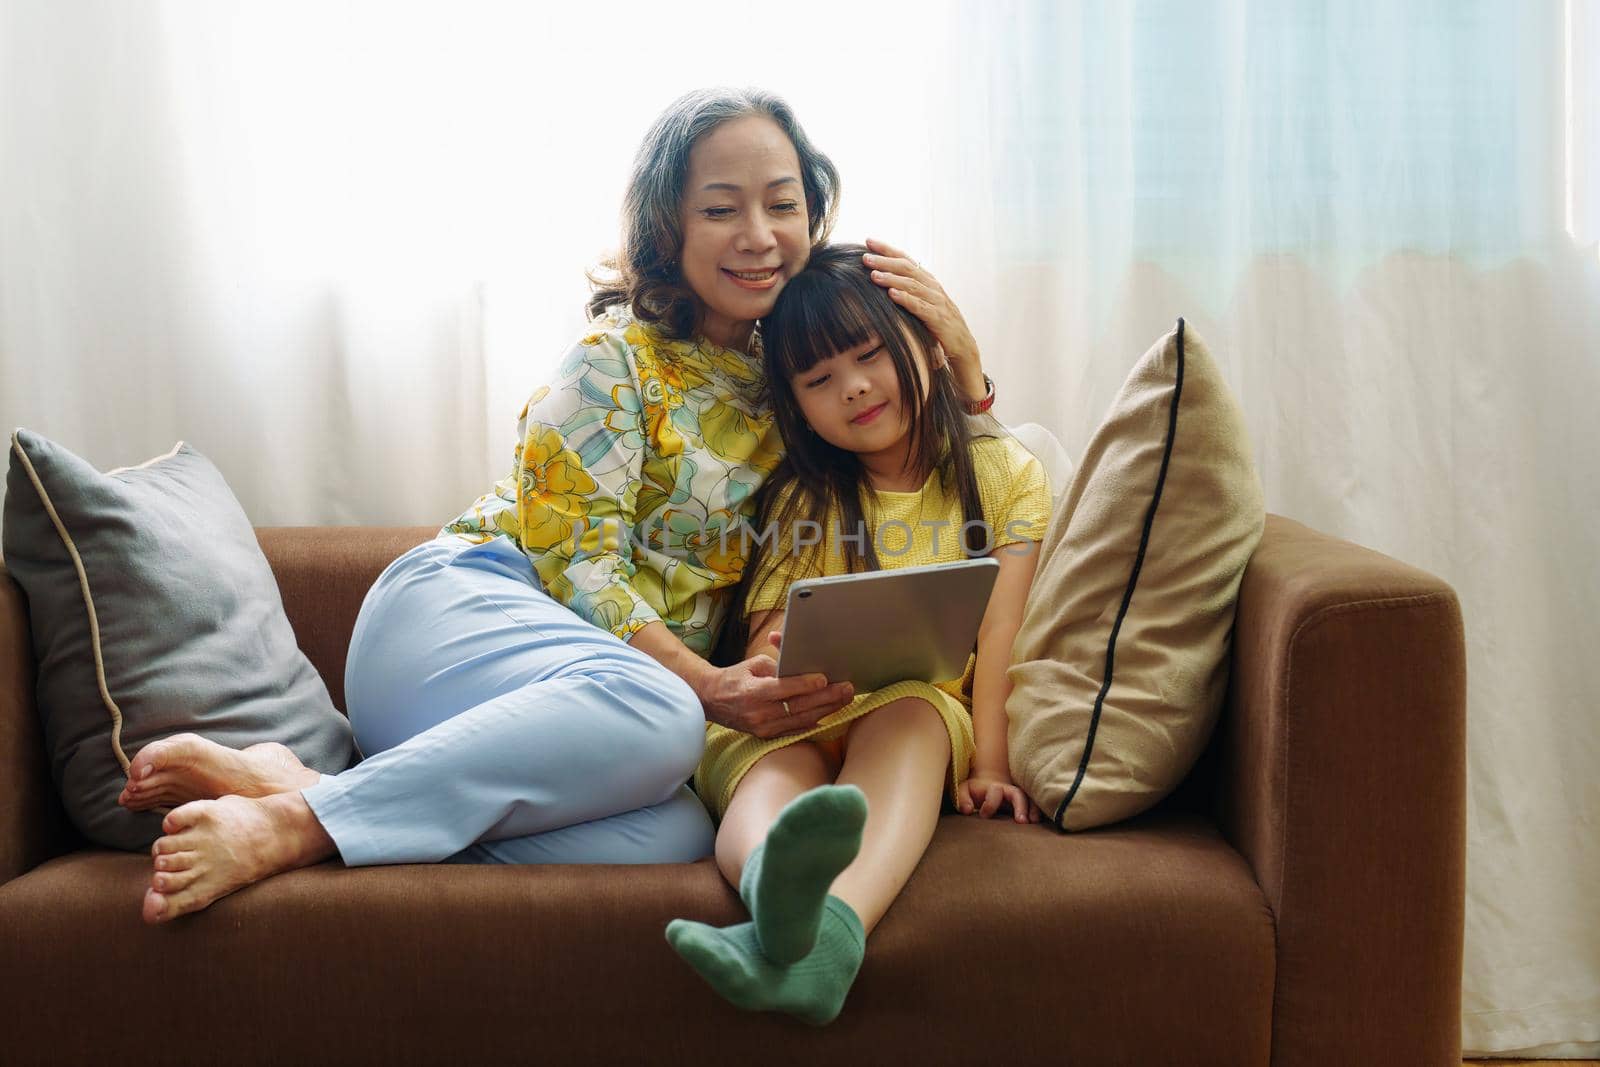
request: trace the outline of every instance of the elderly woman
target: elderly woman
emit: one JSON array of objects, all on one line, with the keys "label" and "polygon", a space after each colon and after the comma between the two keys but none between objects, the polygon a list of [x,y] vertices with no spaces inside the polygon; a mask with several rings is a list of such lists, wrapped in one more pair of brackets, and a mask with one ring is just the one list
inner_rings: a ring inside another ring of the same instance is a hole
[{"label": "elderly woman", "polygon": [[[347,865],[437,861],[527,863],[653,863],[690,861],[712,854],[714,832],[707,811],[686,785],[702,753],[707,720],[767,739],[808,728],[852,699],[850,685],[814,676],[779,678],[769,656],[716,667],[709,658],[743,568],[738,527],[782,452],[755,349],[757,323],[831,228],[839,180],[831,162],[812,146],[783,101],[762,92],[697,91],[678,100],[654,123],[640,148],[626,196],[623,250],[590,302],[591,326],[521,413],[513,473],[429,541],[393,561],[367,594],[352,636],[345,679],[349,713],[364,761],[336,776],[317,775],[270,741],[238,752],[186,734],[155,742],[137,753],[121,803],[135,809],[169,806],[142,911],[146,922],[169,921],[272,874],[339,855]],[[993,401],[970,331],[935,281],[900,252],[876,242],[866,260],[880,283],[932,329],[974,411]]]}]

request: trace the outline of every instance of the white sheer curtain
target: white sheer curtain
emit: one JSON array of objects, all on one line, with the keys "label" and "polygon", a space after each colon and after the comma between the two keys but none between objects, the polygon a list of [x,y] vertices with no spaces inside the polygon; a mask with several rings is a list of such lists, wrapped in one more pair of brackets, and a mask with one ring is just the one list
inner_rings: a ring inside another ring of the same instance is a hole
[{"label": "white sheer curtain", "polygon": [[1600,640],[1597,552],[1600,355],[1600,24],[1593,0],[899,4],[507,6],[152,3],[14,0],[0,5],[0,420],[51,435],[104,467],[140,461],[184,438],[216,460],[256,523],[441,523],[505,472],[516,412],[581,324],[583,269],[615,242],[617,208],[632,151],[650,118],[678,92],[703,84],[761,84],[783,93],[846,178],[839,238],[884,237],[913,250],[961,301],[999,386],[1002,418],[1045,424],[1077,455],[1135,358],[1181,314],[1210,342],[1247,412],[1270,509],[1435,571],[1461,593],[1469,643],[1469,870],[1463,1039],[1467,1052],[1600,1055],[1600,923],[1589,900],[1600,879],[1600,727],[1590,651]]},{"label": "white sheer curtain", "polygon": [[1424,567],[1453,583],[1463,602],[1469,653],[1469,864],[1462,1039],[1467,1052],[1600,1055],[1600,915],[1590,901],[1600,880],[1600,683],[1596,683],[1600,427],[1591,412],[1600,388],[1600,137],[1600,39],[1594,3],[1031,3],[967,10],[960,35],[978,61],[951,86],[951,121],[940,127],[952,167],[936,185],[929,257],[970,312],[998,382],[1013,382],[1006,415],[1052,425],[1076,456],[1135,354],[1181,313],[1211,343],[1246,410],[1270,509]]}]

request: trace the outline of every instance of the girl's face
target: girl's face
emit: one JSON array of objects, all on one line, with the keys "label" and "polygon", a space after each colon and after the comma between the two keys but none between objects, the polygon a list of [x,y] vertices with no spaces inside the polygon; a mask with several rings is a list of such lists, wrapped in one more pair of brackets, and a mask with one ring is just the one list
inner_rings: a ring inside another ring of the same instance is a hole
[{"label": "girl's face", "polygon": [[701,330],[712,343],[735,348],[745,348],[756,320],[771,311],[784,284],[806,264],[810,247],[807,209],[798,156],[792,143],[775,122],[763,115],[750,115],[725,122],[700,139],[691,149],[680,219],[683,238],[679,257],[683,279],[704,305]]},{"label": "girl's face", "polygon": [[[905,448],[910,426],[910,414],[903,402],[893,356],[875,335],[863,343],[818,361],[811,369],[790,377],[790,389],[807,423],[824,440],[835,447],[865,456]],[[926,357],[917,341],[907,333],[906,340],[911,352],[923,401],[928,397],[929,381]]]}]

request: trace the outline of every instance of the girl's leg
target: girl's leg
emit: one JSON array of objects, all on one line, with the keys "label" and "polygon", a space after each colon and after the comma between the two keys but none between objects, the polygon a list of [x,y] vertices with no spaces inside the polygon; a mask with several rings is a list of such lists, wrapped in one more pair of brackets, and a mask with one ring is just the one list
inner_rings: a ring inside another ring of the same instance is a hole
[{"label": "girl's leg", "polygon": [[819,1026],[836,1017],[862,960],[864,942],[859,924],[844,903],[827,897],[828,888],[858,851],[866,812],[860,791],[828,786],[836,767],[817,745],[802,741],[767,754],[745,773],[726,812],[717,839],[717,859],[727,881],[737,888],[753,919],[723,929],[681,918],[666,927],[668,943],[720,994],[745,1010],[780,1010]]},{"label": "girl's leg", "polygon": [[830,885],[858,852],[865,818],[865,800],[858,790],[823,789],[839,771],[838,758],[821,745],[802,741],[764,756],[740,781],[717,838],[718,863],[728,883],[737,889],[753,920],[755,936],[766,958],[779,965],[795,964],[815,947]]},{"label": "girl's leg", "polygon": [[870,935],[910,877],[932,837],[939,816],[951,752],[948,731],[936,709],[924,700],[914,697],[897,700],[854,722],[848,735],[844,762],[837,783],[855,785],[867,795],[868,817],[858,858],[833,882],[832,892],[851,906]]},{"label": "girl's leg", "polygon": [[[922,700],[908,697],[877,709],[853,725],[837,787],[812,788],[788,802],[807,780],[778,764],[758,780],[740,822],[718,843],[719,862],[753,913],[754,921],[721,929],[681,919],[670,923],[666,935],[677,951],[724,997],[746,1010],[781,1010],[819,1026],[832,1020],[841,1009],[864,955],[866,931],[878,922],[915,867],[934,829],[950,753],[948,733],[936,710]],[[792,761],[814,779],[824,768],[797,755]],[[731,817],[749,778],[748,774],[728,812]],[[793,955],[773,954],[774,942]],[[737,871],[742,856],[749,866]]]},{"label": "girl's leg", "polygon": [[717,863],[728,883],[735,889],[739,888],[745,863],[752,851],[763,842],[777,814],[797,797],[815,787],[830,783],[838,770],[817,745],[803,741],[769,753],[749,769],[740,781],[718,830],[715,848]]}]

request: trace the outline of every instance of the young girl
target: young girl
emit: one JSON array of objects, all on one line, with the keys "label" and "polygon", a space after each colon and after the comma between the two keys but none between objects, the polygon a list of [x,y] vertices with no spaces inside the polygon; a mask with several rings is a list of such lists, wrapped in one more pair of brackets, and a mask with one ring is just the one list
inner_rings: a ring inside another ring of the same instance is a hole
[{"label": "young girl", "polygon": [[720,823],[715,843],[718,866],[749,908],[753,922],[720,929],[680,919],[666,929],[671,945],[722,995],[743,1009],[784,1011],[820,1026],[836,1017],[864,956],[864,942],[907,881],[931,838],[946,793],[955,810],[987,818],[1008,807],[1018,822],[1038,821],[1038,811],[1008,775],[1006,711],[1009,657],[1048,516],[1049,498],[1041,464],[1008,435],[972,435],[947,365],[923,322],[899,308],[863,268],[860,245],[816,248],[763,324],[764,355],[775,414],[788,454],[759,496],[755,558],[723,637],[723,656],[777,655],[787,587],[802,578],[994,556],[1001,568],[964,678],[941,685],[906,680],[858,697],[807,731],[766,740],[708,722],[706,749],[695,777],[697,793]]}]

